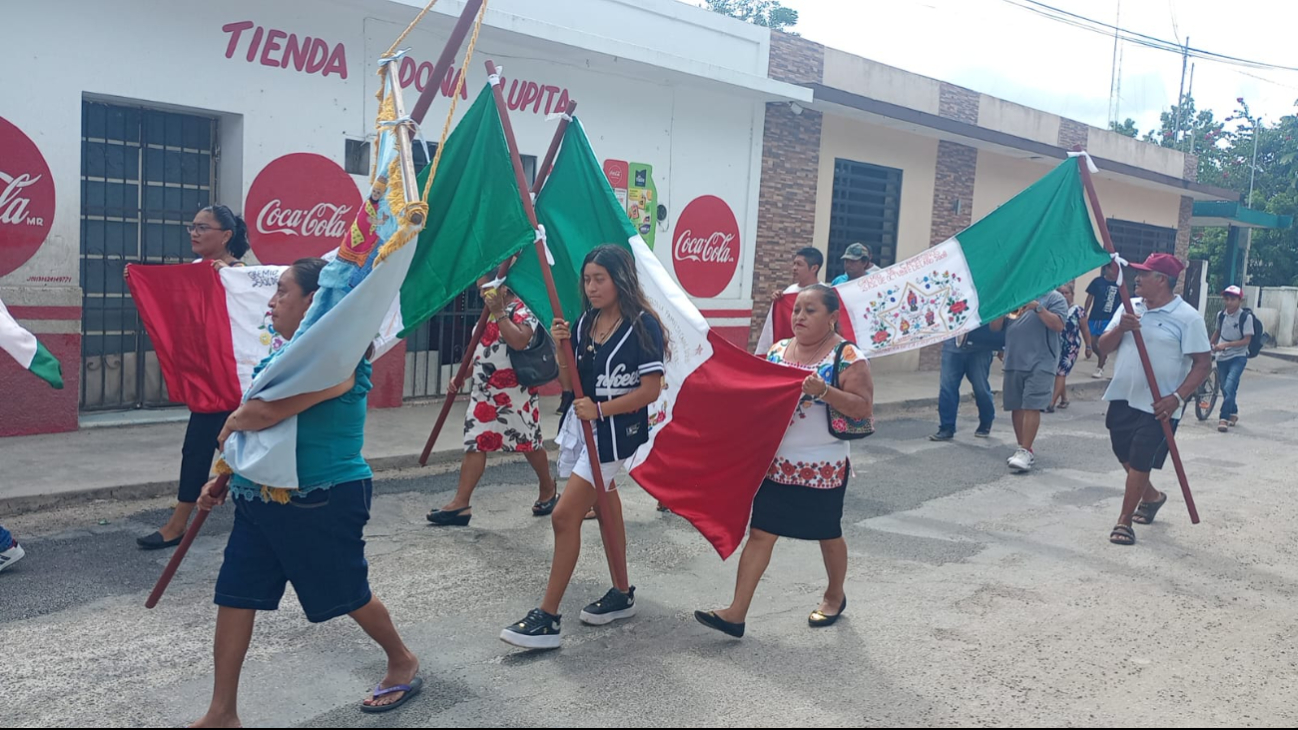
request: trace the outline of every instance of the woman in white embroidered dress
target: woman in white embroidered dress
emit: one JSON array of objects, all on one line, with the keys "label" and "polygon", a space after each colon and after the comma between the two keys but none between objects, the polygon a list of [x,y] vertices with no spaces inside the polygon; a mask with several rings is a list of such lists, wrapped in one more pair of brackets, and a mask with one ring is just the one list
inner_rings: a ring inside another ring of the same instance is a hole
[{"label": "woman in white embroidered dress", "polygon": [[[803,397],[754,502],[749,537],[741,557],[733,602],[725,609],[694,613],[698,622],[738,638],[744,634],[746,616],[758,584],[769,563],[774,545],[780,537],[819,541],[828,576],[828,586],[819,607],[809,616],[810,627],[824,627],[834,624],[846,608],[845,583],[848,553],[841,527],[844,498],[850,470],[850,442],[838,439],[829,432],[827,404],[853,420],[872,417],[873,385],[867,358],[852,344],[836,333],[840,304],[837,294],[829,287],[819,283],[803,290],[796,300],[792,322],[795,337],[772,345],[768,360],[810,371],[803,385]],[[836,358],[840,343],[844,343],[841,356]],[[837,378],[833,370],[838,359]]]}]

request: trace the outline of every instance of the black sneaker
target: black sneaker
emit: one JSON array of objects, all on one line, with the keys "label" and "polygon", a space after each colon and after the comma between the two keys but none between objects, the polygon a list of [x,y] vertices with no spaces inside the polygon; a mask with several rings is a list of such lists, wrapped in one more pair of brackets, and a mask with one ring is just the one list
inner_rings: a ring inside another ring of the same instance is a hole
[{"label": "black sneaker", "polygon": [[520,648],[531,649],[558,649],[561,645],[561,616],[552,615],[538,608],[531,611],[525,618],[502,631],[500,639],[506,643]]},{"label": "black sneaker", "polygon": [[946,442],[954,439],[954,433],[944,430],[940,430],[929,437],[929,441],[940,442]]},{"label": "black sneaker", "polygon": [[975,432],[975,436],[979,438],[989,438],[991,433],[991,426],[980,426]]},{"label": "black sneaker", "polygon": [[636,587],[632,586],[626,594],[615,588],[610,589],[603,598],[585,607],[580,615],[580,620],[584,623],[590,625],[606,625],[618,620],[630,618],[636,614],[636,609],[634,595]]}]

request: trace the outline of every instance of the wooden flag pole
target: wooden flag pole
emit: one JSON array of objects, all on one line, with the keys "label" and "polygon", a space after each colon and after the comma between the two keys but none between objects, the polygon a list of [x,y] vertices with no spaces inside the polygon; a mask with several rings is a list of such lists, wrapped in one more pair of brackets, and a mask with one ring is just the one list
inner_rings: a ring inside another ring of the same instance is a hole
[{"label": "wooden flag pole", "polygon": [[[210,512],[199,510],[196,515],[145,603],[146,608],[151,609],[156,606],[175,574]],[[213,494],[224,494],[227,490],[230,477],[227,473],[217,478]]]},{"label": "wooden flag pole", "polygon": [[[1091,206],[1092,212],[1100,230],[1104,245],[1111,255],[1117,255],[1091,176],[1086,155],[1079,155],[1076,159]],[[1191,492],[1188,480],[1174,435],[1171,420],[1161,422],[1168,444],[1170,453],[1192,524],[1198,524],[1200,520]],[[1142,333],[1137,330],[1132,332],[1134,341],[1150,388],[1154,403],[1160,402],[1162,397]],[[1124,276],[1118,289],[1127,314],[1135,314],[1134,306]],[[1083,152],[1080,145],[1073,148],[1075,152]]]},{"label": "wooden flag pole", "polygon": [[[471,30],[483,4],[483,0],[468,0],[447,42],[437,60],[427,86],[418,99],[410,116],[416,124],[421,124],[426,114],[441,88],[442,82],[450,70],[456,54]],[[461,69],[461,73],[465,73],[466,69]]]},{"label": "wooden flag pole", "polygon": [[[422,121],[440,86],[442,80],[448,71],[450,64],[472,27],[484,0],[468,0],[451,36],[443,49],[429,84],[421,95],[411,116],[417,125]],[[185,535],[156,584],[146,602],[146,608],[154,608],[170,583],[202,526],[210,513],[200,510],[187,529]],[[212,494],[219,497],[227,492],[230,475],[224,474],[217,477]],[[403,166],[413,169],[410,159],[411,152],[408,135],[398,135],[406,142],[400,149]],[[392,90],[400,100],[399,86],[394,80]]]},{"label": "wooden flag pole", "polygon": [[[540,190],[548,176],[572,116],[577,106],[576,101],[570,101],[564,115],[561,119],[543,162],[532,185],[532,195],[535,196]],[[477,347],[485,330],[489,317],[489,312],[484,308],[474,330],[464,356],[452,381],[452,385],[462,384],[469,373]],[[438,417],[419,459],[419,465],[425,466],[459,392],[458,387],[448,392]],[[502,279],[508,274],[513,257],[500,265],[496,273],[496,279]]]},{"label": "wooden flag pole", "polygon": [[[601,473],[598,448],[590,422],[581,421],[582,428],[596,492],[596,509],[607,558],[615,587],[624,591],[628,589],[625,547],[618,536],[622,530],[614,528],[614,521],[607,508],[608,501],[603,477]],[[494,62],[489,60],[486,64],[488,75],[493,81],[493,93],[512,160],[525,211],[532,226],[539,228],[535,207],[527,189],[525,176],[516,140]],[[562,316],[563,309],[556,288],[547,255],[545,242],[538,237],[535,246],[536,253],[549,296],[552,310],[556,316]],[[585,398],[573,357],[573,350],[568,340],[556,341],[558,366],[570,372],[575,399]],[[575,410],[569,412],[569,417],[575,417]]]}]

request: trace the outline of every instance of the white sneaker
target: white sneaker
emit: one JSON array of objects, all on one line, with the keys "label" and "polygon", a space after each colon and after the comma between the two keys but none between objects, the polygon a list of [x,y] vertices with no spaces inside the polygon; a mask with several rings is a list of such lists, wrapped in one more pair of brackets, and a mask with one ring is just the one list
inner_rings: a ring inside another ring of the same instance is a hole
[{"label": "white sneaker", "polygon": [[13,545],[7,550],[0,552],[0,571],[3,571],[13,565],[25,556],[25,551],[17,541],[14,541]]},{"label": "white sneaker", "polygon": [[1008,460],[1008,464],[1011,469],[1017,473],[1025,473],[1031,470],[1035,462],[1035,455],[1030,451],[1020,447],[1013,456]]},{"label": "white sneaker", "polygon": [[1097,370],[1093,373],[1092,378],[1095,379],[1102,379],[1105,377],[1104,368],[1097,368]]}]

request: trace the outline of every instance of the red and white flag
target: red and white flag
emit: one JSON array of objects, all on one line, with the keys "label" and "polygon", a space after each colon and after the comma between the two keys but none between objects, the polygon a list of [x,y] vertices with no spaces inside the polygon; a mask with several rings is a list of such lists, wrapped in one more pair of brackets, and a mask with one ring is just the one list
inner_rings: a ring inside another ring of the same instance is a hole
[{"label": "red and white flag", "polygon": [[[793,338],[793,333],[791,321],[795,302],[801,289],[794,284],[785,290],[781,297],[773,302],[767,316],[754,353],[764,359],[774,342]],[[840,310],[839,327],[839,334],[853,343],[857,342],[851,316],[844,305]]]},{"label": "red and white flag", "polygon": [[[209,264],[199,263],[176,265],[129,265],[128,283],[140,315],[155,348],[170,399],[186,404],[193,412],[208,413],[237,409],[258,363],[287,342],[272,326],[269,304],[285,266],[226,267],[217,272]],[[375,341],[376,359],[396,343],[401,324],[398,303],[394,300]],[[336,251],[324,257],[332,260]]]}]

